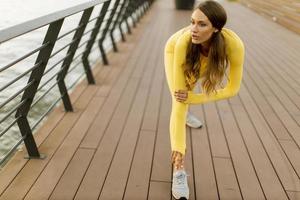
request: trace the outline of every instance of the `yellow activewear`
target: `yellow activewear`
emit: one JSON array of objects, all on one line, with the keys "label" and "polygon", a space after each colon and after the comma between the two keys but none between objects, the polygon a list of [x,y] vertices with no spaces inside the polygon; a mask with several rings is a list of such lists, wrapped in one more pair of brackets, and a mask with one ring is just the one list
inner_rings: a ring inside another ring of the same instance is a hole
[{"label": "yellow activewear", "polygon": [[[184,71],[182,67],[185,63],[186,53],[188,45],[191,39],[191,34],[189,27],[185,27],[172,35],[168,40],[165,46],[164,53],[164,62],[167,81],[172,97],[172,110],[170,120],[170,135],[172,151],[177,151],[185,155],[186,143],[186,116],[189,104],[199,104],[228,98],[236,95],[239,90],[242,78],[244,57],[244,46],[242,40],[231,30],[224,27],[220,33],[224,35],[226,46],[226,52],[230,66],[229,69],[229,79],[226,87],[222,89],[218,89],[216,94],[214,93],[208,96],[202,93],[195,93],[192,91],[188,91],[188,99],[183,103],[176,101],[173,93],[178,90],[188,90],[185,83]],[[207,58],[201,55],[200,60],[201,63],[200,78],[202,77],[206,67],[207,62]]]}]

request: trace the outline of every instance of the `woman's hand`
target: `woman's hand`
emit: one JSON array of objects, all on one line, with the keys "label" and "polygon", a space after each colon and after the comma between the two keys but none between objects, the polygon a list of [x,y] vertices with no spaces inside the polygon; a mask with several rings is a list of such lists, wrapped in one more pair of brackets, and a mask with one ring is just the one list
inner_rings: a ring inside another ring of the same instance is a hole
[{"label": "woman's hand", "polygon": [[186,90],[176,90],[174,95],[177,101],[182,103],[186,101],[188,97],[188,91]]}]

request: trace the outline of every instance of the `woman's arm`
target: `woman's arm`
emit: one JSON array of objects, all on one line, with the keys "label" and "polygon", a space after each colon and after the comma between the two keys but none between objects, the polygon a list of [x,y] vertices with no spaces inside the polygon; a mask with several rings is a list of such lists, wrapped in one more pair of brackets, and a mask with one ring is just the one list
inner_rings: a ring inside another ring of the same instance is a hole
[{"label": "woman's arm", "polygon": [[191,91],[188,91],[188,97],[185,103],[192,104],[200,104],[208,102],[213,101],[219,100],[231,97],[236,95],[239,91],[242,79],[243,68],[244,58],[244,46],[241,40],[236,40],[239,41],[235,43],[233,49],[232,47],[228,55],[228,59],[230,63],[229,80],[225,88],[217,90],[217,94],[212,94],[208,96],[206,94],[202,93],[196,94]]},{"label": "woman's arm", "polygon": [[189,34],[191,33],[186,33],[179,37],[175,45],[174,50],[174,58],[173,65],[174,69],[173,73],[174,79],[174,87],[175,91],[172,92],[174,92],[180,90],[187,90],[186,84],[185,82],[185,78],[183,66],[185,64],[186,60],[186,56],[187,48],[189,40]]}]

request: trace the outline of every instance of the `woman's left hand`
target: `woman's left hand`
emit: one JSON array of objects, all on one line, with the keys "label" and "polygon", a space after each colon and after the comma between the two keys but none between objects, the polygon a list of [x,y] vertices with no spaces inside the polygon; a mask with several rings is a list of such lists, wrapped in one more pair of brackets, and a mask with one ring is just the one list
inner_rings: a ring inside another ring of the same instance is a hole
[{"label": "woman's left hand", "polygon": [[186,90],[176,90],[174,95],[177,101],[182,103],[186,101],[188,97],[188,91]]}]

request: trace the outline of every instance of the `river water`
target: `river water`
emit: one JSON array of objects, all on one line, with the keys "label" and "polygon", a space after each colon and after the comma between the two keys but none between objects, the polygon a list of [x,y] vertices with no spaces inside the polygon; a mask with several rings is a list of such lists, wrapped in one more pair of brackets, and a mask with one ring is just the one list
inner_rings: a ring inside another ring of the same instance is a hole
[{"label": "river water", "polygon": [[[0,0],[0,31],[6,28],[61,10],[89,1],[87,0],[25,0]],[[48,26],[46,26],[4,43],[0,44],[0,68],[17,59],[23,56],[41,45]],[[34,65],[37,54],[34,54],[6,70],[0,73],[0,88],[17,76],[23,73]],[[56,85],[47,96],[46,95],[29,113],[28,117],[31,128],[35,123],[48,109],[59,96],[59,92]],[[0,137],[0,159],[22,138],[18,128],[15,124],[4,135]],[[0,133],[7,128],[14,119],[14,113],[3,122],[1,120],[12,109],[21,101],[21,93],[4,107],[0,108]],[[4,90],[0,92],[0,105],[15,93],[24,87],[28,81],[29,74]],[[78,13],[65,19],[60,35],[76,27],[80,19],[82,13]],[[84,72],[81,63],[66,77],[66,84],[69,88]],[[64,57],[68,49],[66,49],[49,60],[46,70],[48,69]],[[56,43],[53,52],[61,48],[66,45],[71,41],[73,34],[71,34]],[[89,58],[92,66],[99,59],[100,55],[96,45],[93,46],[94,51]],[[60,68],[60,64],[43,77],[40,85],[55,75]],[[53,84],[55,84],[55,77],[51,82],[41,89],[37,94],[35,99],[42,95]],[[99,14],[101,5],[95,7],[91,19]],[[110,41],[106,40],[103,45],[107,49],[111,49]],[[87,26],[86,31],[92,28],[95,20]],[[89,34],[82,38],[81,42],[85,41],[89,38]],[[75,56],[82,52],[83,48],[77,50]],[[80,62],[80,56],[77,61],[73,61],[74,65]],[[121,35],[117,33],[116,38],[118,41]],[[80,77],[85,78],[85,76]]]}]

